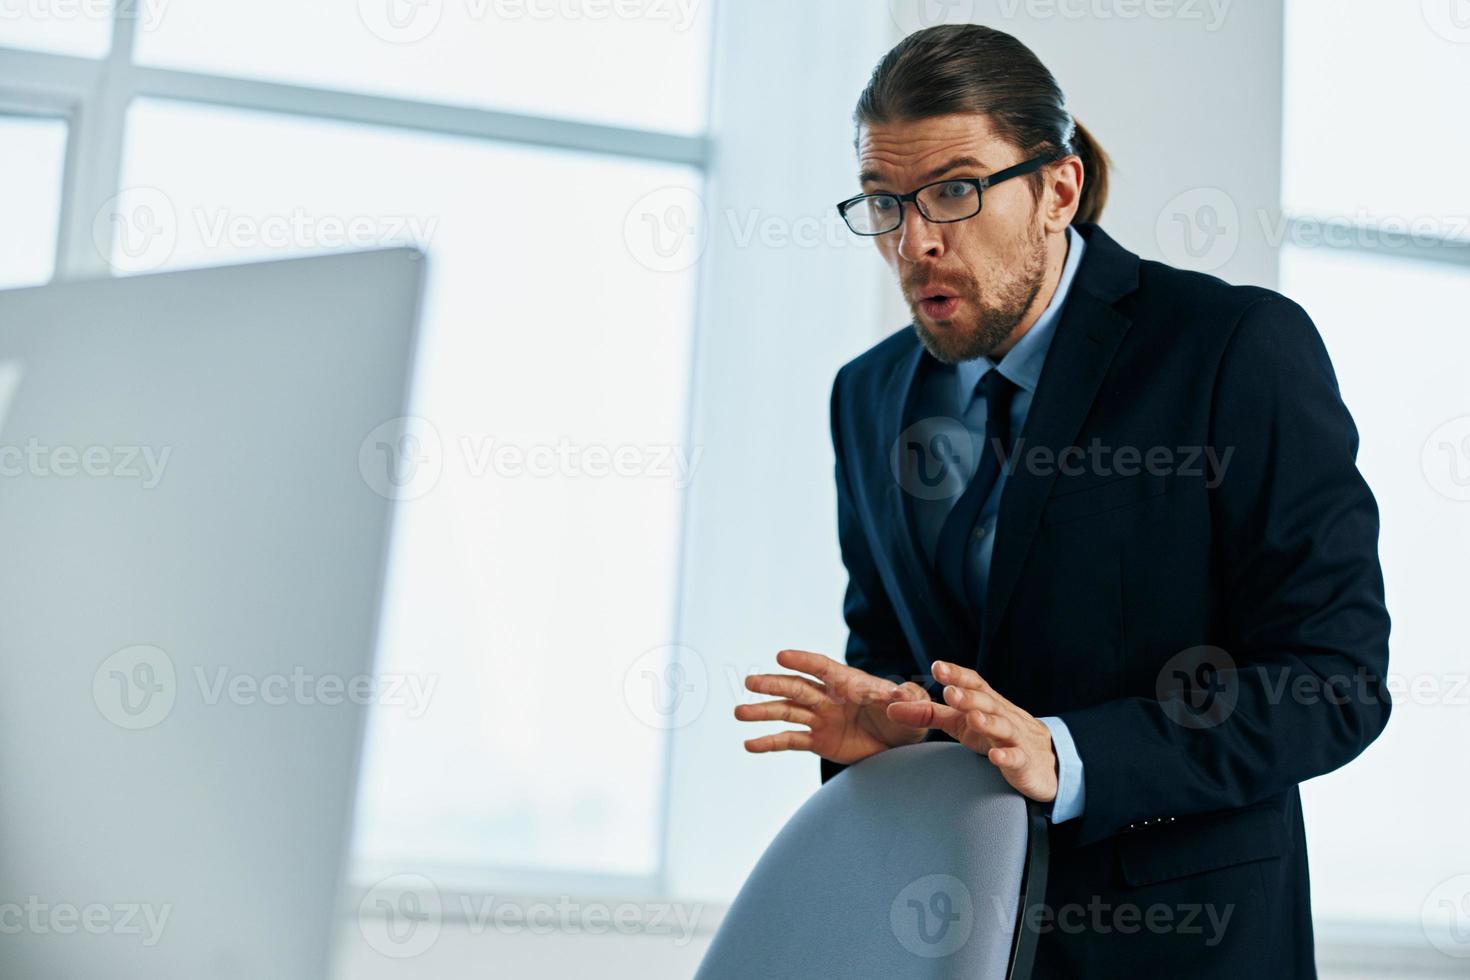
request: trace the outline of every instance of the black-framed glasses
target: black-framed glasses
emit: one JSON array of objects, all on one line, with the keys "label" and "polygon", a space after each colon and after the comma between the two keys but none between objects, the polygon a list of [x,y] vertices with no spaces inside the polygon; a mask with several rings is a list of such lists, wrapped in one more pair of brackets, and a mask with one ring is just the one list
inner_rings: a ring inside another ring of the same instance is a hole
[{"label": "black-framed glasses", "polygon": [[852,232],[859,235],[874,236],[897,230],[903,223],[903,205],[912,201],[924,219],[936,223],[949,223],[968,219],[981,212],[983,190],[1006,180],[1031,173],[1062,157],[1052,154],[1043,154],[985,177],[975,178],[949,178],[925,185],[907,194],[880,193],[859,195],[839,203],[836,208]]}]

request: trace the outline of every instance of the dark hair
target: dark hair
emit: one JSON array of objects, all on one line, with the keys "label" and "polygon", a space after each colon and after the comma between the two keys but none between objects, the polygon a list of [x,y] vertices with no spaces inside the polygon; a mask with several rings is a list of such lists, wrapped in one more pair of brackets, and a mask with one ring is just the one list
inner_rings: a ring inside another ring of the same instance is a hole
[{"label": "dark hair", "polygon": [[[881,59],[859,99],[853,117],[855,126],[892,121],[913,121],[954,113],[981,113],[988,117],[1000,137],[1022,149],[1025,159],[1045,152],[1074,153],[1081,158],[1084,170],[1083,189],[1073,224],[1098,221],[1107,199],[1109,158],[1089,132],[1073,119],[1057,81],[1034,53],[1012,35],[979,24],[933,26],[907,36]],[[1037,172],[1029,177],[1034,194],[1039,195],[1044,185],[1044,174]]]}]

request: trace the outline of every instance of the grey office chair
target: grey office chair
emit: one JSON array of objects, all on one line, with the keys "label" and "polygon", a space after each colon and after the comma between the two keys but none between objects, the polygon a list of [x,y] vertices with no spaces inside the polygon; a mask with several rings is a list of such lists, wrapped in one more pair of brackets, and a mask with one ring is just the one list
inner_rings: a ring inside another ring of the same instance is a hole
[{"label": "grey office chair", "polygon": [[694,980],[756,980],[881,977],[885,980],[1025,980],[1030,977],[1037,935],[1025,926],[1038,920],[1024,912],[1043,901],[1048,856],[1046,819],[1040,808],[1011,789],[987,760],[953,741],[928,741],[882,752],[840,771],[799,808],[764,852],[728,910]]}]

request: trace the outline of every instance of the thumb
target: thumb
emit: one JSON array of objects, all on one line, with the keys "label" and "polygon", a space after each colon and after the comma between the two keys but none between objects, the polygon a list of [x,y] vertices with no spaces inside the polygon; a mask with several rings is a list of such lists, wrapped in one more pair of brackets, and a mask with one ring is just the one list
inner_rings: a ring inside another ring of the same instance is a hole
[{"label": "thumb", "polygon": [[876,699],[885,706],[898,703],[918,701],[927,699],[927,692],[923,692],[923,688],[918,688],[919,694],[915,692],[915,686],[911,681],[900,685],[889,687]]},{"label": "thumb", "polygon": [[897,700],[912,701],[929,700],[928,692],[920,685],[911,681],[899,686],[894,693]]}]

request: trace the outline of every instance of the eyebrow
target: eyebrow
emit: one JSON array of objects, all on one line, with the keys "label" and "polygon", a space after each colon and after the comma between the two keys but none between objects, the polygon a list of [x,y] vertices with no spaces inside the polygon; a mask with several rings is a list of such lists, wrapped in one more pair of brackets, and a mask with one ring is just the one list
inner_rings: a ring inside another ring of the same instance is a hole
[{"label": "eyebrow", "polygon": [[[952,159],[943,165],[932,170],[922,178],[927,181],[938,179],[950,171],[961,168],[974,168],[984,170],[990,169],[982,161],[970,156],[961,156]],[[876,171],[870,168],[862,171],[859,175],[860,184],[881,183],[881,175]]]}]

